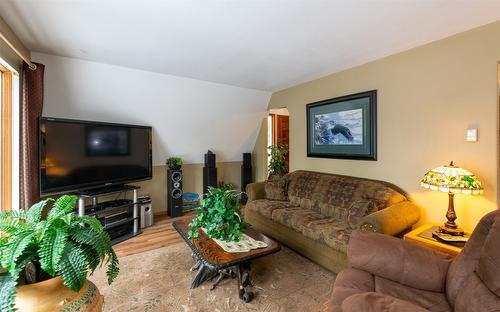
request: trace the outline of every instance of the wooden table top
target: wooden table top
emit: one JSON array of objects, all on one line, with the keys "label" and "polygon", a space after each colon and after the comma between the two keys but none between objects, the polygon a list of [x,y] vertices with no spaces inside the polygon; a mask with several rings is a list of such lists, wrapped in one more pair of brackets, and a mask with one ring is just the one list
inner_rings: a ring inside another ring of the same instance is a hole
[{"label": "wooden table top", "polygon": [[229,253],[223,250],[216,242],[211,239],[201,230],[198,238],[188,239],[189,226],[189,222],[186,220],[173,221],[173,226],[190,247],[192,250],[203,263],[210,268],[220,270],[236,265],[242,262],[248,261],[268,255],[279,251],[281,247],[277,242],[256,230],[247,224],[247,229],[244,233],[257,240],[265,242],[268,246],[263,248],[254,249],[248,252],[234,253]]},{"label": "wooden table top", "polygon": [[[415,242],[445,253],[455,256],[459,254],[462,251],[463,247],[457,246],[452,244],[448,244],[441,242],[436,239],[432,237],[432,232],[438,229],[438,225],[433,224],[429,223],[430,224],[425,224],[419,227],[404,235],[404,239]],[[470,237],[471,233],[466,231],[465,236]]]}]

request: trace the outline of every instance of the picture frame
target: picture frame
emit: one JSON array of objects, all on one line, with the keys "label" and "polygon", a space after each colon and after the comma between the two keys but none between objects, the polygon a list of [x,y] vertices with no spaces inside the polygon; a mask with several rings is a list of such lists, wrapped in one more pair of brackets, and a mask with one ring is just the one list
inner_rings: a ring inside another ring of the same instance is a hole
[{"label": "picture frame", "polygon": [[338,97],[307,104],[306,108],[307,128],[307,157],[314,157],[365,160],[377,160],[377,90],[373,90],[364,92]]}]

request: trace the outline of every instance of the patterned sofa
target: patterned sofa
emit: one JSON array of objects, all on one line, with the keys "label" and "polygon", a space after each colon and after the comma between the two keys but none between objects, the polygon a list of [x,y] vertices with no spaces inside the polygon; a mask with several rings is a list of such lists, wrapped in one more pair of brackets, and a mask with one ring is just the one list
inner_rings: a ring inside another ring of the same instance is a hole
[{"label": "patterned sofa", "polygon": [[418,220],[420,216],[418,208],[407,199],[404,192],[397,187],[386,182],[346,176],[305,171],[294,171],[281,180],[253,183],[247,186],[248,201],[245,207],[245,220],[257,229],[281,242],[305,256],[332,271],[338,273],[347,266],[346,250],[351,232],[356,229],[378,232],[394,236],[409,230]]}]

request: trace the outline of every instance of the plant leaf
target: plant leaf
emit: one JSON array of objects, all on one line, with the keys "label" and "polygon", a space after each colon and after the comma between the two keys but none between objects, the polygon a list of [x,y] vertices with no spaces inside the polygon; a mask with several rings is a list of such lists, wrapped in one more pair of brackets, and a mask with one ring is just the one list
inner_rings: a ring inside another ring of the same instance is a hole
[{"label": "plant leaf", "polygon": [[40,243],[40,247],[38,252],[40,259],[40,263],[43,270],[52,276],[56,275],[56,271],[67,241],[67,227],[59,226],[61,227],[52,227],[45,233],[44,238]]},{"label": "plant leaf", "polygon": [[109,254],[109,263],[107,271],[108,280],[108,284],[112,283],[119,273],[119,261],[114,251],[111,248],[111,252]]},{"label": "plant leaf", "polygon": [[54,219],[58,218],[66,214],[74,211],[77,199],[77,197],[73,195],[63,195],[56,200],[51,210],[48,215],[47,220],[50,221]]},{"label": "plant leaf", "polygon": [[35,204],[30,207],[26,214],[26,218],[29,224],[34,224],[40,221],[41,215],[44,207],[45,207],[48,202],[53,201],[52,197],[47,199],[43,200]]},{"label": "plant leaf", "polygon": [[101,222],[96,218],[92,216],[76,216],[75,219],[78,222],[87,225],[93,230],[98,233],[102,232],[103,227],[102,226]]},{"label": "plant leaf", "polygon": [[0,311],[7,312],[16,311],[15,306],[15,299],[17,282],[18,276],[13,276],[9,274],[5,273],[0,275]]},{"label": "plant leaf", "polygon": [[63,282],[67,287],[74,291],[79,291],[82,287],[86,279],[87,275],[87,270],[88,264],[82,251],[75,243],[68,241],[65,247],[63,252],[59,263],[57,272],[62,276]]},{"label": "plant leaf", "polygon": [[2,254],[2,261],[1,261],[3,268],[9,271],[13,275],[14,275],[17,267],[16,262],[19,256],[21,256],[26,248],[32,241],[35,233],[30,231],[19,232],[16,236],[12,236],[7,245],[5,250]]}]

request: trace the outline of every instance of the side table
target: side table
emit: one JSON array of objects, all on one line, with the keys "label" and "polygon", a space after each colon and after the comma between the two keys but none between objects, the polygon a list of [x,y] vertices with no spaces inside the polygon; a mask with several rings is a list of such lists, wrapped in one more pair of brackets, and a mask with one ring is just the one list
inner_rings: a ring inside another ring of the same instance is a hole
[{"label": "side table", "polygon": [[[459,244],[451,244],[442,242],[436,239],[431,234],[438,229],[438,225],[434,224],[425,224],[411,231],[404,235],[404,240],[410,241],[427,247],[438,251],[444,253],[454,256],[458,255],[463,249],[463,245]],[[470,236],[471,232],[466,232],[464,236]]]}]

